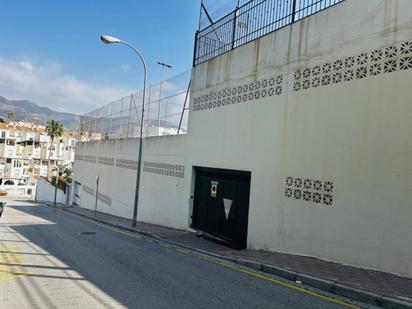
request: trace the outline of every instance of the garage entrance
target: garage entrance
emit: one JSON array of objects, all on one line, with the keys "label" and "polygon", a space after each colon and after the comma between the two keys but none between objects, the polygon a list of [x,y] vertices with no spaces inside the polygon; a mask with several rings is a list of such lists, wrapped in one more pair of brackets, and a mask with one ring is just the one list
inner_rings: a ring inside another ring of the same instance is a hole
[{"label": "garage entrance", "polygon": [[251,174],[249,172],[198,167],[196,171],[194,202],[192,222],[192,227],[205,232],[223,241],[233,247],[241,249],[246,248],[247,236]]}]

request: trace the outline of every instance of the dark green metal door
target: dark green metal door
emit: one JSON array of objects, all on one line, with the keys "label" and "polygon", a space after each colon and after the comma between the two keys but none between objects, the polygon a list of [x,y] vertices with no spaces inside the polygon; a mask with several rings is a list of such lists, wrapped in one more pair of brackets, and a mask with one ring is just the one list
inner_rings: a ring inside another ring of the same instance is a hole
[{"label": "dark green metal door", "polygon": [[250,187],[250,173],[241,171],[228,170],[204,168],[196,168],[196,177],[192,227],[203,231],[215,237],[236,248],[246,248],[249,205]]}]

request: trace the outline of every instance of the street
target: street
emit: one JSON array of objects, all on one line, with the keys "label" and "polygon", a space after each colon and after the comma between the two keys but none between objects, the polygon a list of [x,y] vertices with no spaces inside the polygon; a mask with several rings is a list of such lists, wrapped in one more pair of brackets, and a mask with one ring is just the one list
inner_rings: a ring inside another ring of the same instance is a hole
[{"label": "street", "polygon": [[0,308],[356,308],[353,302],[313,290],[308,290],[281,279],[197,254],[188,250],[175,247],[159,241],[122,231],[78,217],[60,210],[33,203],[18,201],[8,201],[0,223]]}]

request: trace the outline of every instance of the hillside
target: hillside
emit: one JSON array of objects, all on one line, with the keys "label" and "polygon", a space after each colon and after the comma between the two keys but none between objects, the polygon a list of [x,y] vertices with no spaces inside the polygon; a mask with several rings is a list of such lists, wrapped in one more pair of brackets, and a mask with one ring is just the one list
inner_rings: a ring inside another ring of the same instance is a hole
[{"label": "hillside", "polygon": [[9,100],[1,96],[0,97],[0,118],[6,119],[8,113],[12,112],[14,115],[16,121],[25,121],[43,125],[46,125],[47,121],[53,119],[63,124],[64,128],[67,130],[78,130],[80,120],[79,116],[71,113],[67,113],[57,112],[50,109],[46,107],[42,107],[32,102],[25,100]]}]

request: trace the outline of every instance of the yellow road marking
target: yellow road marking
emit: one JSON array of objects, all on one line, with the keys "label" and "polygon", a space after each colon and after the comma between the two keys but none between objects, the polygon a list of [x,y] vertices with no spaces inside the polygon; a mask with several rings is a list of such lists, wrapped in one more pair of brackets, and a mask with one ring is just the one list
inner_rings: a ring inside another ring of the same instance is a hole
[{"label": "yellow road marking", "polygon": [[20,275],[26,275],[30,273],[26,272],[20,272],[4,271],[0,271],[0,274],[5,274]]},{"label": "yellow road marking", "polygon": [[[8,261],[15,260],[16,256],[12,255],[7,255],[1,256],[0,254],[0,261]],[[20,258],[22,257],[17,257]]]},{"label": "yellow road marking", "polygon": [[178,248],[180,249],[176,249],[176,251],[177,251],[184,254],[188,254],[190,251],[189,250]]},{"label": "yellow road marking", "polygon": [[20,258],[24,256],[22,255],[8,254],[2,254],[4,255],[0,254],[0,257],[6,257],[4,258],[11,257],[19,257]]},{"label": "yellow road marking", "polygon": [[6,249],[5,250],[13,248],[21,248],[21,246],[19,245],[13,245],[9,246],[0,246],[0,250]]},{"label": "yellow road marking", "polygon": [[15,279],[21,277],[26,276],[31,274],[29,273],[23,273],[25,274],[21,274],[9,277],[3,278],[0,279],[0,282],[3,282]]},{"label": "yellow road marking", "polygon": [[361,307],[346,302],[311,291],[279,280],[274,279],[270,277],[257,273],[238,267],[228,264],[202,256],[198,256],[199,258],[212,263],[228,268],[262,279],[294,290],[305,294],[317,297],[322,299],[348,308],[358,309]]},{"label": "yellow road marking", "polygon": [[22,251],[0,251],[0,255],[10,255],[22,253]]},{"label": "yellow road marking", "polygon": [[21,265],[23,264],[19,265],[5,267],[1,267],[0,270],[1,271],[8,270],[9,269],[16,268],[24,265]]},{"label": "yellow road marking", "polygon": [[0,254],[4,254],[6,253],[10,254],[17,253],[21,253],[24,251],[18,250],[9,251],[5,250],[0,250]]},{"label": "yellow road marking", "polygon": [[8,263],[8,262],[16,260],[21,259],[24,257],[22,256],[13,256],[15,257],[11,257],[6,259],[0,259],[0,264],[4,263],[4,262]]},{"label": "yellow road marking", "polygon": [[169,245],[164,243],[159,243],[159,245],[165,248],[170,248],[173,247]]}]

